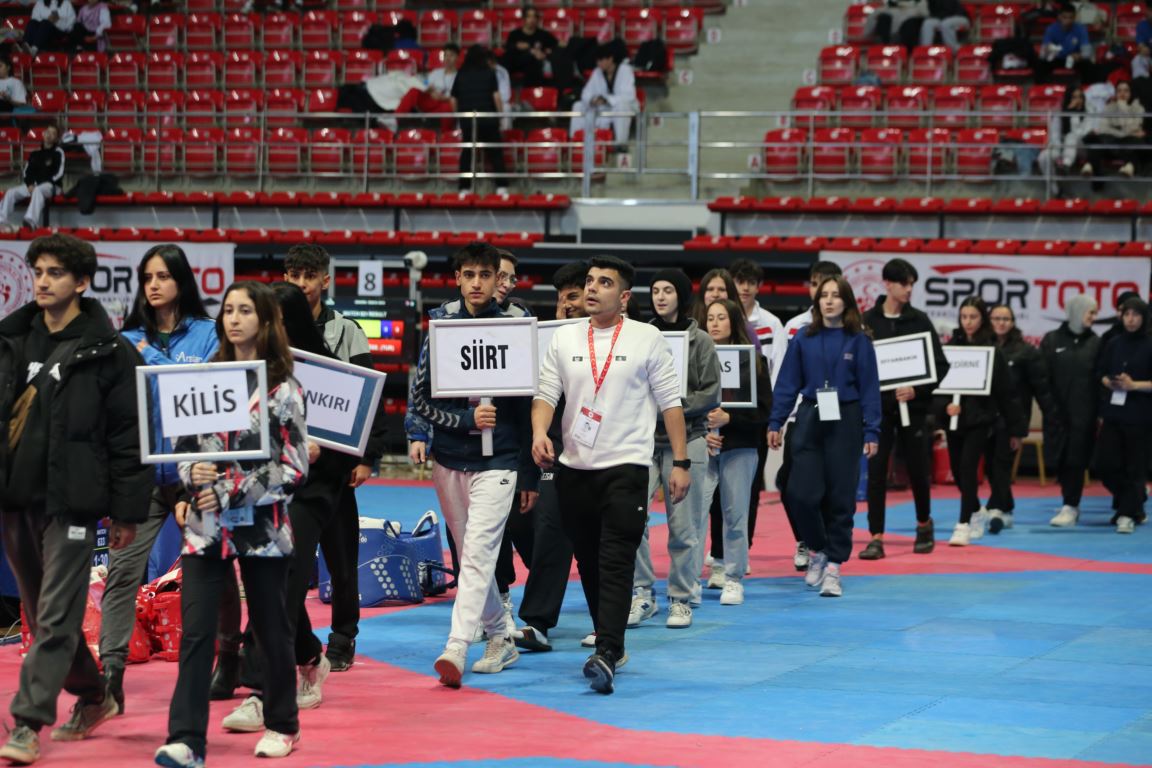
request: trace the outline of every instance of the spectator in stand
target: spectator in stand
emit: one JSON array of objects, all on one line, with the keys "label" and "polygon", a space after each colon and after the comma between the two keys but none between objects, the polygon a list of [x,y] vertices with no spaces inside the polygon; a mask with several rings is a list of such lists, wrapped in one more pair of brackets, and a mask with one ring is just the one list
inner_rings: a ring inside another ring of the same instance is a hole
[{"label": "spectator in stand", "polygon": [[1115,95],[1097,121],[1097,128],[1083,138],[1088,147],[1088,161],[1081,168],[1081,175],[1091,176],[1108,164],[1115,162],[1121,162],[1118,172],[1123,176],[1131,177],[1136,175],[1142,163],[1140,153],[1131,147],[1146,145],[1146,136],[1144,128],[1144,108],[1138,99],[1133,98],[1131,82],[1122,81],[1115,86]]},{"label": "spectator in stand", "polygon": [[0,59],[0,113],[9,113],[26,104],[27,94],[25,87],[21,80],[11,76],[12,68],[11,63],[4,59]]},{"label": "spectator in stand", "polygon": [[1055,68],[1076,69],[1083,82],[1089,83],[1097,80],[1092,60],[1093,53],[1089,34],[1085,26],[1076,22],[1076,10],[1070,3],[1060,8],[1057,20],[1050,25],[1043,36],[1040,51],[1040,59],[1036,62],[1038,79],[1046,80]]},{"label": "spectator in stand", "polygon": [[[635,75],[631,64],[609,45],[601,45],[596,54],[597,65],[581,92],[581,99],[573,105],[572,110],[586,114],[589,109],[596,108],[611,112],[638,112],[640,108],[635,85]],[[632,117],[627,115],[612,117],[596,116],[595,129],[612,128],[615,142],[619,146],[626,148],[630,132]],[[572,118],[570,128],[571,133],[585,127],[586,116]]]},{"label": "spectator in stand", "polygon": [[[468,51],[453,84],[451,93],[460,112],[499,113],[503,108],[503,100],[499,92],[498,80],[495,71],[488,65],[488,51],[484,46],[474,45]],[[458,189],[467,190],[472,187],[473,175],[473,151],[471,141],[494,144],[480,149],[494,173],[501,175],[495,178],[497,194],[506,193],[508,182],[503,176],[505,169],[502,147],[498,146],[502,139],[497,118],[492,117],[462,118],[460,124],[464,145],[461,150],[459,162],[460,177]]]},{"label": "spectator in stand", "polygon": [[[1016,326],[1014,311],[1006,304],[998,304],[990,309],[990,324],[995,336],[995,343],[1002,353],[1008,365],[1008,374],[1022,411],[1030,420],[1035,398],[1046,418],[1057,419],[1057,408],[1051,392],[1046,361],[1037,348],[1024,339],[1020,330]],[[1013,465],[1016,453],[1011,446],[1011,436],[1005,422],[1001,421],[997,425],[986,459],[991,493],[987,503],[988,515],[988,531],[994,534],[1013,526],[1014,499],[1011,487]]]},{"label": "spectator in stand", "polygon": [[1121,317],[1123,332],[1110,340],[1103,350],[1097,368],[1097,375],[1108,394],[1101,407],[1102,426],[1098,438],[1096,463],[1098,473],[1114,496],[1116,513],[1115,522],[1117,533],[1132,534],[1137,524],[1145,522],[1146,481],[1152,428],[1152,353],[1152,339],[1149,335],[1148,305],[1137,296],[1123,302]]},{"label": "spectator in stand", "polygon": [[75,50],[96,51],[104,52],[107,48],[107,32],[111,26],[111,16],[107,3],[102,0],[87,0],[86,4],[80,9],[77,15],[77,22],[73,27],[70,38]]},{"label": "spectator in stand", "polygon": [[51,124],[43,130],[42,147],[31,153],[23,171],[22,183],[9,189],[0,203],[0,230],[14,233],[19,228],[9,223],[17,204],[26,200],[30,201],[23,220],[23,225],[33,230],[40,225],[45,203],[61,191],[60,186],[64,174],[65,162],[64,150],[59,146],[59,129]]},{"label": "spectator in stand", "polygon": [[[498,89],[501,98],[502,106],[501,111],[506,115],[510,115],[512,111],[512,101],[511,76],[507,69],[499,63],[498,59],[493,51],[488,50],[487,55],[488,64],[496,74]],[[510,130],[512,126],[512,117],[503,117],[500,122],[501,130]]]},{"label": "spectator in stand", "polygon": [[1092,130],[1093,122],[1086,112],[1086,103],[1083,90],[1075,85],[1067,89],[1064,95],[1060,114],[1053,115],[1049,123],[1049,145],[1038,155],[1038,163],[1041,170],[1045,175],[1057,175],[1075,167],[1076,159],[1082,152],[1084,139]]},{"label": "spectator in stand", "polygon": [[430,71],[427,76],[428,92],[431,97],[443,101],[450,100],[452,87],[455,79],[460,50],[459,46],[454,43],[447,43],[443,49],[443,66]]},{"label": "spectator in stand", "polygon": [[[459,46],[450,42],[444,48],[444,66],[431,71],[427,76],[427,89],[412,88],[402,97],[395,111],[399,114],[415,113],[421,115],[441,113],[453,113],[456,109],[456,104],[451,95],[451,89],[456,77]],[[441,130],[447,132],[455,128],[456,118],[444,116],[441,120]]]},{"label": "spectator in stand", "polygon": [[943,44],[947,46],[954,52],[959,48],[959,35],[968,31],[971,26],[969,16],[959,0],[927,0],[928,17],[924,19],[920,31],[920,45],[935,45],[937,33]]},{"label": "spectator in stand", "polygon": [[69,0],[37,0],[24,33],[24,47],[29,54],[34,56],[41,50],[54,50],[66,46],[76,21],[76,11]]},{"label": "spectator in stand", "polygon": [[1079,516],[1079,507],[1096,429],[1098,380],[1094,372],[1100,349],[1100,339],[1092,329],[1098,310],[1097,302],[1085,293],[1069,298],[1065,305],[1067,320],[1044,336],[1040,348],[1047,365],[1056,408],[1053,414],[1044,414],[1044,447],[1047,464],[1058,474],[1064,505],[1049,523],[1056,527],[1070,527],[1075,525]]},{"label": "spectator in stand", "polygon": [[422,50],[418,43],[418,33],[414,24],[407,19],[402,19],[393,26],[394,39],[393,37],[393,49],[400,49],[418,51]]},{"label": "spectator in stand", "polygon": [[920,0],[887,0],[886,7],[880,9],[869,16],[865,31],[865,36],[883,44],[898,43],[902,37],[901,32],[904,25],[909,22],[918,25],[925,16],[926,8]]},{"label": "spectator in stand", "polygon": [[1137,46],[1137,51],[1132,60],[1132,78],[1149,77],[1152,72],[1152,6],[1145,5],[1146,18],[1138,23],[1136,29],[1135,41]]},{"label": "spectator in stand", "polygon": [[526,6],[523,10],[522,25],[510,32],[504,48],[503,64],[514,78],[521,79],[524,86],[531,87],[545,85],[553,73],[553,65],[550,57],[559,46],[558,39],[540,26],[540,12],[532,6]]}]

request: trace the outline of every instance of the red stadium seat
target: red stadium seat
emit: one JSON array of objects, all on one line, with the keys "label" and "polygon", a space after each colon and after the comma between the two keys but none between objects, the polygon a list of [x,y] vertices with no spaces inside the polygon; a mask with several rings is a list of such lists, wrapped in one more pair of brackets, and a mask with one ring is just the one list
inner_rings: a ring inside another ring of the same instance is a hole
[{"label": "red stadium seat", "polygon": [[[593,155],[592,160],[593,168],[602,168],[607,162],[607,148],[615,141],[611,129],[595,129],[593,136]],[[584,132],[582,128],[572,133],[571,162],[572,170],[579,170],[583,168],[585,156],[584,147]]]},{"label": "red stadium seat", "polygon": [[320,113],[337,112],[337,93],[336,89],[330,88],[319,88],[308,91],[306,102],[306,111],[313,114]]},{"label": "red stadium seat", "polygon": [[859,49],[852,45],[842,45],[840,46],[829,46],[822,49],[819,60],[819,81],[823,84],[850,84],[855,81],[860,55]]},{"label": "red stadium seat", "polygon": [[886,122],[889,127],[906,128],[917,128],[921,125],[925,109],[928,102],[928,90],[922,86],[889,86],[885,95],[885,110]]},{"label": "red stadium seat", "polygon": [[74,131],[102,130],[101,122],[105,109],[105,94],[101,91],[73,91],[68,95],[67,121],[68,129]]},{"label": "red stadium seat", "polygon": [[224,134],[222,130],[215,128],[195,127],[185,132],[183,144],[184,168],[189,175],[204,176],[214,176],[218,174],[220,154],[224,141]]},{"label": "red stadium seat", "polygon": [[617,36],[617,27],[619,23],[619,11],[613,8],[596,8],[584,11],[582,28],[584,37],[592,37],[602,43],[610,41]]},{"label": "red stadium seat", "polygon": [[299,114],[303,111],[305,103],[305,93],[302,89],[288,88],[273,88],[263,93],[263,108],[265,112],[266,126],[270,128],[285,127],[292,127],[298,124]]},{"label": "red stadium seat", "polygon": [[1117,3],[1115,9],[1115,26],[1114,39],[1121,41],[1135,40],[1136,35],[1136,27],[1145,17],[1147,4],[1143,3]]},{"label": "red stadium seat", "polygon": [[1020,255],[1043,256],[1061,256],[1067,254],[1071,244],[1064,241],[1054,240],[1045,240],[1043,241],[1032,241],[1023,243],[1017,251]]},{"label": "red stadium seat", "polygon": [[912,130],[907,133],[906,146],[907,170],[910,175],[939,175],[944,173],[951,144],[951,134],[946,128]]},{"label": "red stadium seat", "polygon": [[[143,136],[141,131],[136,128],[117,128],[113,127],[104,133],[102,152],[104,169],[108,172],[123,176],[132,176],[139,173],[142,154]],[[0,157],[0,167],[4,162]]]},{"label": "red stadium seat", "polygon": [[797,127],[808,129],[827,126],[829,122],[829,116],[837,107],[837,92],[834,88],[826,86],[797,87],[792,104],[793,110],[811,113],[794,116]]},{"label": "red stadium seat", "polygon": [[[173,52],[160,51],[148,54],[145,64],[145,84],[148,89],[172,89],[183,88],[185,81],[186,63],[184,54]],[[116,65],[114,57],[111,67],[114,73]],[[215,75],[213,75],[212,82],[211,88],[215,86]]]},{"label": "red stadium seat", "polygon": [[1014,33],[1016,18],[1019,13],[1019,7],[1014,5],[998,4],[979,6],[979,12],[975,24],[978,38],[985,42],[1011,37]]},{"label": "red stadium seat", "polygon": [[975,89],[970,86],[937,86],[933,91],[933,99],[931,124],[935,127],[962,128],[968,125],[975,99]]},{"label": "red stadium seat", "polygon": [[895,45],[879,45],[869,47],[866,51],[864,58],[868,69],[885,85],[899,84],[904,76],[904,69],[907,58],[907,52],[903,46]]},{"label": "red stadium seat", "polygon": [[378,128],[357,130],[353,137],[353,161],[352,172],[356,174],[368,173],[373,174],[384,174],[388,166],[393,138],[392,132],[386,129]]},{"label": "red stadium seat", "polygon": [[975,241],[972,245],[970,253],[998,255],[1012,255],[1018,253],[1021,246],[1020,241],[1007,239],[994,240],[989,239]]},{"label": "red stadium seat", "polygon": [[257,48],[257,28],[256,24],[257,18],[256,14],[232,13],[223,17],[222,26],[223,48],[227,51],[249,50]]},{"label": "red stadium seat", "polygon": [[256,88],[259,84],[259,61],[258,56],[254,51],[242,50],[233,50],[224,57],[223,72],[223,84],[225,88]]},{"label": "red stadium seat", "polygon": [[703,22],[702,17],[702,11],[696,8],[682,8],[675,7],[666,9],[664,17],[664,39],[667,46],[675,53],[685,55],[694,53],[698,50],[701,31]]},{"label": "red stadium seat", "polygon": [[860,4],[854,3],[849,5],[845,12],[843,30],[845,40],[850,43],[858,43],[865,41],[865,32],[868,24],[869,16],[875,12],[879,6],[878,4]]},{"label": "red stadium seat", "polygon": [[883,93],[880,86],[852,86],[840,89],[840,126],[845,127],[871,127],[874,123],[877,111],[883,103]]},{"label": "red stadium seat", "polygon": [[850,163],[851,147],[855,141],[855,133],[852,129],[836,128],[816,129],[813,136],[812,153],[812,165],[814,173],[829,175],[843,175],[848,172]]},{"label": "red stadium seat", "polygon": [[170,51],[179,50],[181,45],[181,35],[185,17],[181,14],[165,14],[153,15],[148,22],[146,40],[149,51],[169,50]]},{"label": "red stadium seat", "polygon": [[261,142],[258,130],[253,127],[234,127],[226,132],[224,147],[224,170],[229,177],[258,175],[261,168]]},{"label": "red stadium seat", "polygon": [[[303,66],[302,56],[297,52],[288,50],[273,50],[265,52],[262,64],[263,82],[264,88],[275,87],[293,87],[300,81],[300,72]],[[317,85],[333,85],[335,81],[335,65],[333,64],[332,80],[325,83],[317,83]]]},{"label": "red stadium seat", "polygon": [[544,128],[529,131],[526,137],[525,156],[525,168],[528,173],[554,173],[567,170],[566,158],[568,154],[568,133],[564,129]]},{"label": "red stadium seat", "polygon": [[122,88],[139,88],[143,83],[146,59],[143,54],[136,52],[118,52],[113,54],[109,60],[108,71],[108,87],[113,89]]},{"label": "red stadium seat", "polygon": [[1112,256],[1117,254],[1121,248],[1121,244],[1116,242],[1096,241],[1081,241],[1073,245],[1068,249],[1067,254],[1071,256]]},{"label": "red stadium seat", "polygon": [[65,73],[68,67],[69,61],[67,54],[54,52],[40,52],[32,59],[30,73],[30,85],[32,90],[43,89],[56,89],[65,87]]},{"label": "red stadium seat", "polygon": [[265,14],[260,26],[262,48],[266,51],[278,49],[287,50],[297,47],[296,32],[303,22],[297,13],[274,12]]},{"label": "red stadium seat", "polygon": [[428,10],[420,14],[417,27],[419,44],[426,48],[440,48],[450,42],[454,42],[457,19],[455,12],[448,10]]},{"label": "red stadium seat", "polygon": [[35,91],[29,96],[29,103],[39,112],[45,114],[57,114],[62,115],[65,111],[67,103],[67,95],[65,91],[44,89]]},{"label": "red stadium seat", "polygon": [[260,120],[259,113],[263,110],[264,95],[261,91],[253,89],[232,89],[224,93],[223,108],[226,126],[232,128],[258,125]]},{"label": "red stadium seat", "polygon": [[323,128],[313,131],[309,139],[309,147],[310,169],[313,174],[341,174],[345,172],[348,164],[352,140],[350,130],[334,128]]},{"label": "red stadium seat", "polygon": [[496,27],[495,36],[498,45],[507,39],[509,34],[512,30],[521,26],[523,16],[521,4],[517,4],[516,8],[504,8],[496,12],[495,23]]},{"label": "red stadium seat", "polygon": [[224,94],[214,90],[191,90],[186,94],[185,103],[185,122],[188,127],[214,127],[218,125],[223,111],[224,99]]},{"label": "red stadium seat", "polygon": [[[302,75],[302,82],[304,86],[309,88],[324,87],[336,87],[342,72],[348,72],[348,66],[343,54],[339,51],[309,50],[301,57]],[[356,78],[353,82],[358,82],[361,78]],[[374,61],[371,66],[375,66]]]},{"label": "red stadium seat", "polygon": [[418,177],[423,178],[434,171],[432,157],[432,148],[436,141],[436,136],[433,131],[426,129],[407,129],[399,132],[395,137],[393,142],[396,170],[398,175],[410,178]]},{"label": "red stadium seat", "polygon": [[767,131],[764,137],[764,146],[763,169],[766,174],[793,176],[802,173],[808,140],[808,132],[802,129],[784,128]]},{"label": "red stadium seat", "polygon": [[104,87],[108,66],[107,56],[103,53],[87,52],[78,52],[73,57],[69,67],[69,88],[74,90],[79,89],[99,89]]},{"label": "red stadium seat", "polygon": [[110,91],[106,103],[106,120],[110,129],[118,128],[122,129],[135,128],[141,126],[141,118],[144,108],[144,95],[141,91],[127,89],[123,90],[116,89]]},{"label": "red stadium seat", "polygon": [[142,151],[143,155],[143,173],[151,175],[172,176],[182,173],[183,169],[177,153],[180,148],[184,147],[184,132],[177,128],[163,128],[159,130],[149,129],[145,134]]},{"label": "red stadium seat", "polygon": [[[302,31],[302,44],[304,48],[318,48],[327,49],[333,47],[332,36],[334,25],[331,12],[321,11],[310,12],[304,16]],[[339,48],[350,49],[360,48],[364,35],[376,20],[371,14],[359,11],[353,11],[340,14],[339,31]]]},{"label": "red stadium seat", "polygon": [[1029,113],[1027,120],[1028,125],[1047,126],[1052,113],[1061,111],[1066,88],[1065,85],[1051,84],[1049,85],[1033,85],[1028,90],[1028,102],[1027,109]]},{"label": "red stadium seat", "polygon": [[926,253],[941,253],[945,254],[954,253],[969,253],[972,249],[972,242],[968,240],[952,239],[933,239],[925,242],[922,251]]},{"label": "red stadium seat", "polygon": [[481,9],[463,11],[459,18],[459,34],[461,47],[466,48],[472,45],[482,45],[486,47],[492,47],[495,42],[494,34],[495,26],[495,19],[493,11]]},{"label": "red stadium seat", "polygon": [[223,54],[212,51],[210,52],[194,52],[187,54],[184,60],[184,76],[185,84],[188,89],[215,89],[220,82],[224,64]]},{"label": "red stadium seat", "polygon": [[306,131],[300,128],[281,127],[268,131],[267,136],[267,169],[272,176],[301,176],[305,171],[304,161],[305,149],[308,143],[308,136]]},{"label": "red stadium seat", "polygon": [[984,127],[1011,128],[1015,125],[1015,117],[1021,106],[1022,98],[1020,86],[1014,85],[987,85],[980,89],[978,100],[978,108],[982,113],[979,118],[979,126]]},{"label": "red stadium seat", "polygon": [[991,69],[989,61],[992,49],[990,45],[970,45],[963,45],[958,52],[956,58],[955,69],[957,82],[963,84],[977,85],[990,83],[992,79]]},{"label": "red stadium seat", "polygon": [[567,45],[569,40],[575,35],[579,21],[579,12],[573,9],[564,8],[548,9],[542,13],[541,25],[558,39],[561,45]]},{"label": "red stadium seat", "polygon": [[548,87],[522,88],[520,95],[520,99],[527,111],[546,112],[557,111],[559,94],[556,88]]},{"label": "red stadium seat", "polygon": [[989,175],[991,171],[991,159],[993,149],[999,141],[999,132],[995,129],[964,129],[957,131],[955,144],[956,170],[959,175]]},{"label": "red stadium seat", "polygon": [[112,25],[108,32],[108,39],[109,47],[117,51],[127,51],[140,48],[142,42],[146,40],[147,26],[147,21],[144,16],[135,14],[115,14],[111,16]]},{"label": "red stadium seat", "polygon": [[[193,13],[188,16],[188,25],[185,30],[185,47],[190,50],[203,50],[208,51],[220,49],[221,44],[221,29],[223,24],[222,17],[216,13]],[[159,48],[151,46],[152,51],[162,50],[176,51],[181,49],[177,46],[169,48]]]},{"label": "red stadium seat", "polygon": [[947,46],[932,45],[928,46],[918,46],[913,50],[909,66],[909,78],[911,82],[935,84],[948,82],[951,78],[953,57],[951,49]]},{"label": "red stadium seat", "polygon": [[145,103],[145,112],[146,128],[178,128],[185,120],[182,114],[186,107],[186,100],[184,92],[173,90],[150,90]]},{"label": "red stadium seat", "polygon": [[[456,172],[459,168],[462,150],[463,134],[459,128],[453,130],[440,132],[434,150],[437,166],[441,172]],[[484,152],[474,154],[474,159],[479,173],[489,169],[485,168],[485,161]]]},{"label": "red stadium seat", "polygon": [[1152,258],[1152,241],[1142,241],[1138,242],[1130,242],[1121,246],[1117,255],[1128,256],[1141,256],[1147,258]]},{"label": "red stadium seat", "polygon": [[[343,81],[347,83],[356,83],[375,76],[383,63],[384,55],[382,51],[361,49],[347,52],[344,62],[343,75]],[[305,64],[307,72],[307,59]]]},{"label": "red stadium seat", "polygon": [[900,151],[903,140],[903,130],[890,128],[861,130],[859,143],[857,147],[858,157],[857,157],[860,173],[872,177],[890,178],[896,175],[899,169]]},{"label": "red stadium seat", "polygon": [[386,53],[385,60],[385,66],[387,71],[401,71],[411,75],[417,74],[420,70],[420,62],[419,53],[408,49],[394,49]]},{"label": "red stadium seat", "polygon": [[623,32],[622,37],[625,43],[631,50],[643,43],[661,37],[662,19],[662,13],[658,9],[646,8],[628,8],[622,15]]}]

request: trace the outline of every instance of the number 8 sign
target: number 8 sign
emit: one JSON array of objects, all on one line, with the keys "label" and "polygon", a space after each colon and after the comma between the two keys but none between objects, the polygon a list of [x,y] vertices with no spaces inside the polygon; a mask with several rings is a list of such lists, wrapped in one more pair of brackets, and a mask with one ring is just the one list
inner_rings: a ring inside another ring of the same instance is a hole
[{"label": "number 8 sign", "polygon": [[379,261],[363,260],[358,263],[358,271],[357,294],[361,296],[383,296],[383,263]]}]

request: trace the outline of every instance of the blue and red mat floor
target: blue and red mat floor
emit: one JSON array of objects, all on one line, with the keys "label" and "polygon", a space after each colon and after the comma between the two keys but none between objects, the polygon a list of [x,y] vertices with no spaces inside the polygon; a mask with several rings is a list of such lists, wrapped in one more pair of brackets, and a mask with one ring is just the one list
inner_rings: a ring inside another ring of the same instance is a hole
[{"label": "blue and red mat floor", "polygon": [[[807,588],[791,566],[792,539],[774,496],[762,504],[744,606],[720,607],[717,591],[708,591],[690,629],[665,629],[663,599],[659,616],[627,634],[630,662],[617,677],[617,692],[607,697],[590,692],[580,673],[587,650],[578,645],[591,626],[577,581],[571,583],[551,653],[527,654],[498,676],[466,674],[462,691],[440,688],[431,665],[447,637],[451,598],[411,607],[365,610],[354,669],[328,678],[322,707],[301,713],[302,740],[296,753],[278,764],[286,766],[404,766],[470,768],[624,766],[782,766],[1006,768],[1152,764],[1152,524],[1123,537],[1108,525],[1108,501],[1095,486],[1083,503],[1080,526],[1055,530],[1047,524],[1059,503],[1053,486],[1020,485],[1015,528],[960,549],[945,546],[959,506],[952,489],[934,487],[938,546],[932,555],[912,555],[913,514],[906,494],[893,495],[885,560],[845,564],[843,599],[823,599]],[[45,744],[41,765],[144,766],[163,739],[175,664],[155,661],[127,670],[127,711],[82,744]],[[437,500],[429,484],[379,482],[361,491],[361,513],[401,520],[406,530]],[[237,701],[213,703],[208,764],[229,767],[249,763],[257,735],[225,734],[217,724]],[[0,648],[0,696],[11,698],[20,661],[16,647]],[[653,515],[653,553],[666,550],[662,515]],[[325,625],[328,607],[309,599],[316,627]],[[857,516],[857,552],[867,539],[864,514]],[[61,698],[61,719],[72,702]],[[483,652],[474,645],[469,664]],[[657,553],[658,573],[667,564]]]}]

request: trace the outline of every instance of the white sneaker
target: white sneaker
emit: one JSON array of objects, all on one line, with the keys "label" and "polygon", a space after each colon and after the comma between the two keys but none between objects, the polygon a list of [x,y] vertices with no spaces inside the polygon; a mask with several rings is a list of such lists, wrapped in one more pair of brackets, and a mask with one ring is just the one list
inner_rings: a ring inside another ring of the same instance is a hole
[{"label": "white sneaker", "polygon": [[440,676],[440,683],[446,687],[455,688],[460,688],[467,650],[454,645],[445,648],[444,652],[435,661],[434,668]]},{"label": "white sneaker", "polygon": [[257,744],[254,751],[256,757],[276,758],[289,756],[292,752],[296,743],[301,739],[299,733],[293,734],[284,734],[270,730],[266,730]]},{"label": "white sneaker", "polygon": [[1133,518],[1126,516],[1121,516],[1117,518],[1116,527],[1116,532],[1120,534],[1131,534],[1134,532],[1136,524]]},{"label": "white sneaker", "polygon": [[796,548],[793,560],[794,567],[798,571],[806,571],[808,567],[810,557],[807,545],[803,542],[798,542]]},{"label": "white sneaker", "polygon": [[957,523],[949,540],[949,546],[967,546],[970,542],[971,536],[970,529],[970,525],[965,523]]},{"label": "white sneaker", "polygon": [[519,654],[511,637],[491,638],[488,642],[483,656],[473,664],[471,669],[472,673],[489,674],[498,673],[518,660]]},{"label": "white sneaker", "polygon": [[596,648],[597,632],[592,632],[585,636],[581,641],[581,646],[587,648]]},{"label": "white sneaker", "polygon": [[321,653],[319,663],[314,665],[302,665],[298,668],[299,676],[297,699],[298,709],[311,709],[319,706],[322,701],[322,686],[331,670],[331,664],[325,655]]},{"label": "white sneaker", "polygon": [[725,582],[720,598],[720,605],[741,605],[744,601],[744,590],[741,582],[736,580],[730,580]]},{"label": "white sneaker", "polygon": [[825,597],[838,597],[842,596],[842,590],[839,564],[828,564],[824,570],[824,575],[821,584],[820,596]]},{"label": "white sneaker", "polygon": [[513,605],[510,593],[501,593],[501,602],[503,606],[505,617],[506,631],[508,635],[515,636],[517,629],[513,612]]},{"label": "white sneaker", "polygon": [[706,586],[707,589],[723,589],[726,583],[724,565],[722,562],[714,562],[710,567],[710,574]]},{"label": "white sneaker", "polygon": [[1130,177],[1134,176],[1135,171],[1133,163],[1129,162],[1122,165],[1119,169],[1119,174],[1123,176]]},{"label": "white sneaker", "polygon": [[195,754],[193,750],[187,745],[182,743],[171,743],[159,747],[154,755],[155,764],[169,768],[202,768],[205,764],[203,758]]},{"label": "white sneaker", "polygon": [[671,601],[669,608],[668,617],[666,623],[667,628],[686,628],[691,626],[692,622],[692,610],[690,606],[687,602],[677,601]]},{"label": "white sneaker", "polygon": [[980,538],[984,535],[988,517],[987,511],[983,508],[971,515],[969,526],[969,536],[970,540],[975,540]]},{"label": "white sneaker", "polygon": [[633,596],[627,622],[627,628],[635,628],[641,623],[653,617],[658,612],[658,608],[656,598],[652,595],[645,593],[638,593]]},{"label": "white sneaker", "polygon": [[239,732],[257,732],[264,729],[263,708],[262,699],[256,696],[250,696],[223,719],[222,726],[227,730]]},{"label": "white sneaker", "polygon": [[805,577],[805,583],[810,587],[816,588],[821,584],[827,562],[827,557],[821,552],[809,552],[809,560]]},{"label": "white sneaker", "polygon": [[1050,525],[1054,527],[1071,527],[1076,525],[1080,513],[1078,508],[1070,505],[1063,505],[1060,510],[1050,521]]}]

